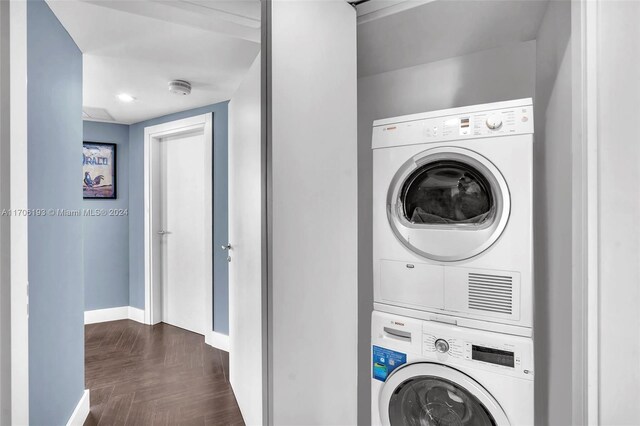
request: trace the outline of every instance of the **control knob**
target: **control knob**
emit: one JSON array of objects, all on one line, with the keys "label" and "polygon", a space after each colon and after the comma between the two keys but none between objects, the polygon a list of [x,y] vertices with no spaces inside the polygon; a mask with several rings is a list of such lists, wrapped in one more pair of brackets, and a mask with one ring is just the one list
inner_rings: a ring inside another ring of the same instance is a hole
[{"label": "control knob", "polygon": [[447,341],[443,339],[437,339],[434,345],[437,352],[444,353],[448,352],[449,348],[449,345]]},{"label": "control knob", "polygon": [[491,115],[486,119],[486,124],[489,129],[495,130],[499,129],[502,125],[502,120],[500,116],[498,115]]}]

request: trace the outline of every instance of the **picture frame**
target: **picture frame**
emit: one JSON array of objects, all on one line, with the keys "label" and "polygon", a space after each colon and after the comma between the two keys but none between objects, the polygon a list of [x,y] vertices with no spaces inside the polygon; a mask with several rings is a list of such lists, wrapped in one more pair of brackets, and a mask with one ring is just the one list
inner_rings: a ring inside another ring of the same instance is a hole
[{"label": "picture frame", "polygon": [[83,141],[83,199],[117,199],[117,145],[114,143],[110,143]]}]

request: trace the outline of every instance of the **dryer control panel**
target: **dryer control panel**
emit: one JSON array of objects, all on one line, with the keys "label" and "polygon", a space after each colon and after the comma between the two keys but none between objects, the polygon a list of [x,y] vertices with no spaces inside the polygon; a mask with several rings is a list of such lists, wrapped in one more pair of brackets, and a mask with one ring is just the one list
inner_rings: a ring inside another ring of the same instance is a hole
[{"label": "dryer control panel", "polygon": [[453,365],[470,366],[511,376],[529,379],[533,380],[533,349],[532,340],[528,338],[472,329],[463,328],[426,321],[423,324],[423,336],[422,355],[427,358]]},{"label": "dryer control panel", "polygon": [[463,108],[459,108],[428,113],[416,114],[388,119],[374,121],[372,148],[379,148],[466,139],[470,139],[533,133],[533,107],[530,100],[521,100]]}]

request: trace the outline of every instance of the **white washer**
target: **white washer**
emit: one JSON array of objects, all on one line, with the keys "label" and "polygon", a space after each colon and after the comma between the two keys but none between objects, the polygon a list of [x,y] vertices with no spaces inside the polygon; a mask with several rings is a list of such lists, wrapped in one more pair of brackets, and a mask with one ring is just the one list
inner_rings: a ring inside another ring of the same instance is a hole
[{"label": "white washer", "polygon": [[521,426],[534,424],[533,344],[531,338],[470,329],[383,313],[374,312],[372,318],[372,424],[397,426],[414,425],[500,426],[515,425]]},{"label": "white washer", "polygon": [[376,310],[428,319],[434,314],[449,316],[449,320],[460,324],[531,336],[532,321],[532,179],[533,111],[531,98],[418,114],[375,121],[373,129],[373,208],[374,304]]}]

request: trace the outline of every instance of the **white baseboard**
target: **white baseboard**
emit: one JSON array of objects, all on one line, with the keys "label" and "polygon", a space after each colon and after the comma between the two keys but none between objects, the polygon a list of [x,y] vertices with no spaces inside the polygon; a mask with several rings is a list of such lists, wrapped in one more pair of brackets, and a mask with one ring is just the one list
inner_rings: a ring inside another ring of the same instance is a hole
[{"label": "white baseboard", "polygon": [[144,323],[144,311],[135,307],[127,306],[118,307],[86,311],[84,314],[84,323],[89,324],[120,320],[129,319],[137,322]]},{"label": "white baseboard", "polygon": [[205,343],[223,351],[229,352],[229,347],[230,345],[229,340],[229,336],[213,331],[211,331],[205,335]]},{"label": "white baseboard", "polygon": [[82,396],[79,401],[67,423],[67,426],[82,426],[87,418],[90,412],[90,389],[85,389]]},{"label": "white baseboard", "polygon": [[120,320],[129,318],[129,306],[123,306],[121,307],[110,308],[87,311],[85,311],[84,316],[85,320],[85,324],[90,324],[103,322]]},{"label": "white baseboard", "polygon": [[129,306],[128,309],[128,318],[131,320],[144,324],[144,310],[137,308]]}]

